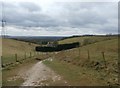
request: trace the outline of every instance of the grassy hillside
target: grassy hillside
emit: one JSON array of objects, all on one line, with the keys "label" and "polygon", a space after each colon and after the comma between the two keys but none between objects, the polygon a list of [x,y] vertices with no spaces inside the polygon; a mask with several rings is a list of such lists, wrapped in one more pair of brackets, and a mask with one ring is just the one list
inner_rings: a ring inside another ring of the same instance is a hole
[{"label": "grassy hillside", "polygon": [[108,36],[110,37],[105,36],[107,37],[103,36],[99,37],[101,36],[80,36],[82,37],[77,37],[69,38],[58,41],[59,44],[63,44],[76,42],[80,42],[82,46],[84,42],[85,39],[86,41],[86,39],[91,41],[92,42],[97,42],[105,40],[108,40],[116,38],[115,36],[110,36],[112,37]]},{"label": "grassy hillside", "polygon": [[[117,61],[118,59],[118,41],[117,39],[113,39],[111,40],[103,41],[92,44],[91,44],[77,48],[69,50],[70,51],[62,52],[61,53],[62,55],[58,54],[58,55],[69,58],[73,59],[74,61],[77,60],[87,60],[88,58],[88,50],[89,52],[89,56],[90,60],[99,61],[104,61],[103,57],[102,52],[104,52],[105,60],[109,61],[109,63],[112,62],[112,63]],[[83,61],[79,61],[82,63],[83,63]],[[78,61],[75,62],[79,63]],[[62,53],[63,53],[65,54],[63,55]]]},{"label": "grassy hillside", "polygon": [[[91,44],[86,45],[78,48],[76,48],[69,50],[59,52],[51,58],[54,58],[53,61],[45,61],[44,63],[54,69],[55,71],[64,76],[64,78],[70,82],[72,86],[73,85],[109,85],[114,85],[118,84],[118,48],[118,40],[119,39],[115,38],[108,40],[108,39],[105,41],[100,41],[106,38],[102,37],[104,38],[99,37],[98,39],[95,37],[86,37],[89,38],[95,39],[99,40],[99,42],[98,42]],[[75,38],[67,39],[60,41],[60,43],[67,42],[72,42],[77,40],[81,40],[81,41],[85,38],[80,37],[79,39]],[[103,53],[104,51],[104,57],[103,55],[102,51]]]},{"label": "grassy hillside", "polygon": [[31,52],[32,52],[36,51],[34,50],[36,45],[34,44],[30,44],[26,42],[19,41],[11,39],[2,39],[2,62],[5,63],[11,62],[16,60],[14,60],[15,58],[15,54],[17,54],[18,59],[21,59],[25,57],[25,52],[26,54],[26,58],[30,53]]}]

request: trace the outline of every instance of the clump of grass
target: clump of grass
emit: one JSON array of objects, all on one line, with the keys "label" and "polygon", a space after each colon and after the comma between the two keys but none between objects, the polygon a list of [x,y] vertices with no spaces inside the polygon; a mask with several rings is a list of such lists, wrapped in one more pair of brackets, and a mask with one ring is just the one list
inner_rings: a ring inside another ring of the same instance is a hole
[{"label": "clump of grass", "polygon": [[[59,62],[58,60],[48,61],[47,60],[43,62],[45,64],[50,67],[59,74],[63,76],[65,80],[66,79],[71,85],[76,86],[76,85],[79,86],[88,86],[86,85],[91,86],[89,85],[94,86],[98,86],[102,85],[103,86],[107,85],[107,81],[108,81],[106,73],[103,71],[99,72],[96,70],[91,69],[89,68],[77,66],[63,62]],[[105,77],[106,74],[106,79]]]},{"label": "clump of grass", "polygon": [[[118,59],[118,41],[117,37],[116,39],[112,38],[114,39],[106,39],[106,41],[102,41],[91,44],[77,48],[76,48],[69,50],[58,52],[58,54],[54,55],[55,60],[53,60],[53,62],[46,61],[42,63],[44,63],[50,67],[57,72],[65,77],[65,79],[69,80],[69,81],[72,85],[92,85],[110,85],[117,84],[117,80],[118,70],[117,72],[118,63],[117,65]],[[88,56],[88,49],[89,51],[89,59]],[[101,52],[104,52],[104,56],[103,58],[103,53]],[[69,63],[67,62],[70,61]],[[105,40],[104,38],[103,40]],[[107,65],[107,69],[106,67]],[[86,81],[86,84],[85,83]]]},{"label": "clump of grass", "polygon": [[7,81],[5,80],[2,81],[2,86],[19,86],[20,85],[25,81],[21,78],[17,78],[19,79]]}]

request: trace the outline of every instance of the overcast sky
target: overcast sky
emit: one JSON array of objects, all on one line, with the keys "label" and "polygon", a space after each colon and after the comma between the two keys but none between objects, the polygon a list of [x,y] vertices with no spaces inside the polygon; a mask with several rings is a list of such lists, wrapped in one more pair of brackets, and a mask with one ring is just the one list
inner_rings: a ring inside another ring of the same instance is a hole
[{"label": "overcast sky", "polygon": [[[57,1],[59,0],[8,0],[4,1],[4,17],[7,22],[6,27],[6,33],[9,35],[13,35],[26,36],[30,35],[31,36],[69,36],[74,35],[93,34],[99,34],[118,33],[118,4],[117,0],[112,0],[117,2],[106,2],[109,1],[111,0],[105,0],[107,1],[105,2],[100,2],[100,0],[92,0],[91,2],[87,0],[86,0],[83,2],[82,2],[79,0],[71,0],[67,1],[63,0]],[[2,1],[0,1],[1,9],[2,12]],[[2,14],[0,14],[0,19],[2,18]]]}]

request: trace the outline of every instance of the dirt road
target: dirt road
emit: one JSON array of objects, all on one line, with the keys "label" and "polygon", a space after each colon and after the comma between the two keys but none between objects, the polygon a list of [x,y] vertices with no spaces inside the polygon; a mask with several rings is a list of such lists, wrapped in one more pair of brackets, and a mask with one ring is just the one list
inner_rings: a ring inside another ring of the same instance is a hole
[{"label": "dirt road", "polygon": [[53,87],[53,85],[57,86],[64,85],[68,85],[66,81],[64,80],[63,79],[60,75],[57,74],[52,70],[48,67],[41,62],[43,61],[41,61],[39,62],[34,65],[28,70],[26,68],[26,72],[25,70],[21,70],[18,75],[26,81],[21,85],[24,86],[48,86],[52,85]]}]

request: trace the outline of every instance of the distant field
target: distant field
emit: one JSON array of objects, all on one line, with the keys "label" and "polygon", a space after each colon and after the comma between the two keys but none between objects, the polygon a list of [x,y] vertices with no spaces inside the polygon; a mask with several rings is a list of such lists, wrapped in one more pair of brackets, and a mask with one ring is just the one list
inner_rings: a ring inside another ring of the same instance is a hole
[{"label": "distant field", "polygon": [[85,36],[81,37],[76,37],[65,39],[58,41],[59,44],[63,44],[76,42],[80,42],[82,46],[85,39],[88,39],[94,42],[99,42],[100,41],[112,39],[116,38],[118,37],[113,36],[109,37],[111,36],[107,37],[103,36],[102,37],[98,36]]},{"label": "distant field", "polygon": [[36,44],[30,44],[26,42],[19,41],[11,39],[2,39],[2,62],[3,64],[13,62],[15,62],[15,54],[17,54],[18,60],[21,59],[25,58],[25,54],[26,52],[26,57],[29,57],[30,55],[30,51],[33,55],[35,51],[34,49],[36,48],[34,47],[38,45]]},{"label": "distant field", "polygon": [[[79,41],[83,41],[85,38],[94,39],[92,40],[97,40],[98,42],[91,44],[86,45],[81,47],[59,52],[55,55],[52,57],[56,59],[53,59],[53,61],[45,61],[44,63],[52,68],[57,72],[62,75],[73,85],[80,85],[80,84],[84,86],[85,85],[116,85],[118,82],[118,46],[118,38],[116,37],[81,37],[77,38],[72,38],[59,41],[59,43],[67,43]],[[104,52],[104,56],[103,58],[103,54]],[[89,56],[88,54],[89,52]],[[106,67],[107,65],[107,69]]]}]

